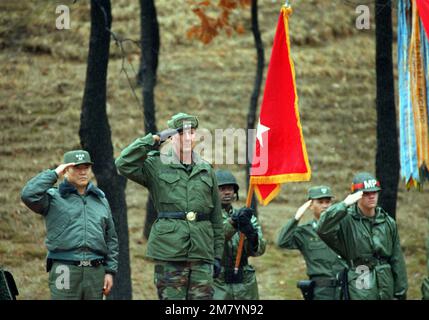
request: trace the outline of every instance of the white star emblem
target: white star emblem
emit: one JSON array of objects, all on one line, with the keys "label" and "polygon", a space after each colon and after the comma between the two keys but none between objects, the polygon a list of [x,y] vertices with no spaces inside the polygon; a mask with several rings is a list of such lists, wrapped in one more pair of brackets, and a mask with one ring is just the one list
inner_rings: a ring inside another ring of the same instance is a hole
[{"label": "white star emblem", "polygon": [[260,118],[258,122],[257,133],[256,138],[258,139],[261,147],[263,147],[263,141],[262,134],[270,130],[270,128],[265,126],[261,124],[260,120]]}]

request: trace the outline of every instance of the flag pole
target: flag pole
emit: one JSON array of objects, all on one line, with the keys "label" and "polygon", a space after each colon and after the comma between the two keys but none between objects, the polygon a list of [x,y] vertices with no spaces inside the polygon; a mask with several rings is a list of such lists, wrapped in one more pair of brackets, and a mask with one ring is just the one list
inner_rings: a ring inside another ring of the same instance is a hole
[{"label": "flag pole", "polygon": [[[234,274],[238,274],[238,272],[242,255],[244,243],[245,236],[241,231],[240,233],[240,237],[237,252],[235,263],[234,272]],[[247,196],[246,203],[246,207],[249,208],[251,207],[251,203],[254,189],[254,187],[252,183],[250,183]]]}]

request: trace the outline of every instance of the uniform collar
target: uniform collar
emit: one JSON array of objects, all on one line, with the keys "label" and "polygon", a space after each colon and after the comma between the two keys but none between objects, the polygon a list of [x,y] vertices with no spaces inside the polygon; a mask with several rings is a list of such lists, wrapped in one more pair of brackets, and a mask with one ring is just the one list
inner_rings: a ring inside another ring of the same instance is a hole
[{"label": "uniform collar", "polygon": [[380,207],[376,207],[375,209],[375,213],[374,217],[370,218],[371,217],[366,217],[361,211],[356,203],[351,207],[352,211],[352,217],[359,220],[365,219],[363,220],[371,220],[376,224],[382,223],[385,222],[386,218],[389,215]]},{"label": "uniform collar", "polygon": [[[62,197],[66,197],[68,195],[72,193],[78,194],[78,192],[75,186],[70,183],[67,179],[64,179],[64,181],[60,183],[59,188],[59,192]],[[88,186],[87,186],[85,194],[89,194],[91,193],[100,198],[105,198],[105,196],[104,192],[93,184],[93,183],[89,182]]]},{"label": "uniform collar", "polygon": [[[170,167],[175,168],[186,170],[185,166],[181,163],[179,159],[177,154],[174,152],[172,148],[165,153],[166,154],[161,154],[161,160],[165,163],[167,163]],[[207,170],[206,166],[210,166],[210,164],[203,159],[196,153],[192,150],[192,164],[193,168],[191,174],[191,176],[203,170]]]}]

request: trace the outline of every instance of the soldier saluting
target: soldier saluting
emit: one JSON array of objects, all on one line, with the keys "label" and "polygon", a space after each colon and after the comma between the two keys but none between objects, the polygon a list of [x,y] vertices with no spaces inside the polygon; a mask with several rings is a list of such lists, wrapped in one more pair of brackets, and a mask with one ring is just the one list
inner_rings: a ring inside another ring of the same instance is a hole
[{"label": "soldier saluting", "polygon": [[370,173],[362,172],[355,175],[352,184],[352,193],[342,201],[329,207],[322,215],[317,226],[317,233],[332,249],[344,258],[348,265],[348,270],[342,279],[345,284],[343,294],[351,299],[377,300],[392,299],[405,299],[408,286],[405,262],[402,252],[396,223],[381,207],[377,206],[378,200],[378,193],[381,189],[380,184]]},{"label": "soldier saluting", "polygon": [[[95,300],[102,299],[103,294],[108,295],[113,285],[113,275],[117,272],[118,242],[110,207],[103,191],[90,182],[92,162],[89,153],[84,150],[75,150],[64,153],[64,162],[54,170],[45,170],[29,181],[22,190],[21,197],[23,202],[33,211],[44,216],[47,232],[45,244],[48,250],[47,263],[47,269],[49,273],[49,286],[52,299]],[[58,179],[64,177],[58,188],[54,186]]]},{"label": "soldier saluting", "polygon": [[[303,204],[297,211],[295,215],[280,231],[277,241],[277,245],[282,248],[291,249],[298,249],[303,256],[307,267],[307,275],[311,281],[300,281],[298,285],[302,291],[306,300],[337,300],[341,297],[336,276],[346,266],[344,261],[320,239],[316,232],[316,227],[321,214],[325,210],[332,204],[333,195],[329,186],[312,186],[308,191],[308,201]],[[314,219],[302,225],[298,225],[304,214],[309,208],[313,213]]]},{"label": "soldier saluting", "polygon": [[[177,113],[167,123],[170,130],[165,130],[158,135],[149,134],[136,140],[122,151],[120,156],[116,159],[116,165],[120,173],[130,179],[148,188],[158,216],[151,229],[147,249],[147,257],[155,261],[154,279],[159,299],[213,299],[213,277],[219,275],[224,242],[221,208],[215,174],[210,164],[201,159],[193,150],[195,146],[195,132],[198,126],[197,117],[183,113]],[[160,153],[158,145],[171,137],[172,148],[165,154]]]}]

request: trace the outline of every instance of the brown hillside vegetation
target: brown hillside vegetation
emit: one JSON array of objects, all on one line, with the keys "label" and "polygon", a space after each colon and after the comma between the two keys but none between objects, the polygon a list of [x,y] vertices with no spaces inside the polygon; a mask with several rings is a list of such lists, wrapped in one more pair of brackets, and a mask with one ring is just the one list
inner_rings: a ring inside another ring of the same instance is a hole
[{"label": "brown hillside vegetation", "polygon": [[[0,264],[12,271],[17,281],[21,299],[48,299],[47,274],[44,270],[45,247],[43,242],[45,231],[42,218],[30,212],[20,201],[19,193],[26,181],[42,170],[58,165],[65,150],[79,147],[78,127],[85,77],[90,24],[88,1],[18,1],[0,1],[0,123],[1,127],[0,174]],[[304,136],[313,173],[311,183],[288,183],[274,202],[260,209],[260,220],[268,242],[266,255],[251,260],[257,269],[261,299],[302,299],[295,282],[305,278],[305,265],[299,253],[279,250],[274,243],[280,228],[305,200],[306,189],[312,184],[330,184],[340,201],[347,194],[353,173],[359,170],[374,171],[376,145],[374,10],[371,6],[371,30],[356,30],[355,25],[356,13],[353,1],[308,0],[294,2],[294,11],[290,24],[292,53],[295,63],[300,110]],[[243,21],[246,31],[243,35],[233,34],[230,38],[222,34],[207,46],[186,38],[186,31],[198,21],[185,1],[156,0],[161,36],[161,47],[156,96],[158,128],[163,128],[171,114],[181,111],[197,114],[203,127],[212,130],[216,128],[244,128],[254,79],[256,56],[250,29],[250,10],[233,12],[232,18]],[[420,299],[420,284],[426,273],[425,241],[427,234],[427,208],[428,190],[407,192],[401,181],[397,213],[402,245],[406,255],[411,299]],[[143,134],[143,113],[133,96],[121,67],[120,51],[112,41],[108,78],[108,112],[116,157],[128,143]],[[133,299],[156,299],[156,293],[152,281],[153,265],[144,259],[145,243],[142,238],[147,191],[131,181],[127,188],[133,291]],[[113,16],[112,30],[120,36],[139,40],[139,1],[116,0],[112,2]],[[260,24],[268,62],[281,2],[260,1]],[[70,6],[71,30],[55,30],[55,6],[65,3]],[[139,49],[128,42],[125,46],[128,61],[138,68]],[[227,167],[235,172],[241,185],[240,198],[245,199],[244,168],[241,164]],[[134,79],[133,69],[127,63],[127,70]]]}]

